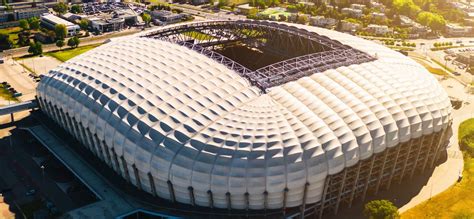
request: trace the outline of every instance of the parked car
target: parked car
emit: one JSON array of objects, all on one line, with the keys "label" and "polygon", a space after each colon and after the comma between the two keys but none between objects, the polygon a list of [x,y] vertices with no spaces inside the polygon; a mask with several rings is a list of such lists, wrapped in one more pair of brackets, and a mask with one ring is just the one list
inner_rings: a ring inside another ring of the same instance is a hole
[{"label": "parked car", "polygon": [[3,64],[4,63],[4,59],[0,57],[0,64]]},{"label": "parked car", "polygon": [[458,72],[454,72],[452,73],[456,76],[460,76],[461,74]]},{"label": "parked car", "polygon": [[36,194],[36,190],[35,189],[31,189],[29,190],[24,194],[27,196],[32,196]]}]

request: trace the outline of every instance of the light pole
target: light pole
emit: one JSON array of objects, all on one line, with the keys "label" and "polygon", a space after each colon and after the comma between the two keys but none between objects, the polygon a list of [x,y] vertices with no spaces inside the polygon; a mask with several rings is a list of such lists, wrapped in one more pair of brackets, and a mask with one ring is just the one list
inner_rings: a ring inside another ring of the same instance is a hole
[{"label": "light pole", "polygon": [[42,166],[40,167],[42,172],[42,181],[44,185],[44,180],[45,176],[44,178],[44,172],[45,166],[44,165],[40,165]]}]

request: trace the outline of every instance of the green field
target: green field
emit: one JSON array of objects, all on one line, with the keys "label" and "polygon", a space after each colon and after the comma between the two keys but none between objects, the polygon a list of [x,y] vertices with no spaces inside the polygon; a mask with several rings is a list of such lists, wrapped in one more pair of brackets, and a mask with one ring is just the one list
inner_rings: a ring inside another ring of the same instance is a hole
[{"label": "green field", "polygon": [[188,32],[184,32],[183,35],[199,40],[210,40],[214,39],[214,37],[200,32],[194,31],[190,31]]},{"label": "green field", "polygon": [[0,33],[4,34],[8,34],[10,39],[12,40],[14,44],[16,44],[18,39],[18,34],[21,30],[21,28],[17,27],[12,27],[10,28],[0,29]]},{"label": "green field", "polygon": [[408,219],[415,218],[437,218],[469,219],[474,218],[474,147],[474,118],[461,122],[459,129],[458,137],[460,140],[464,139],[465,145],[463,149],[464,161],[464,165],[463,178],[461,182],[457,183],[447,190],[427,201],[426,201],[402,214],[401,216]]},{"label": "green field", "polygon": [[69,48],[61,50],[45,53],[45,54],[53,57],[59,60],[60,61],[64,62],[76,56],[86,52],[97,47],[101,45],[102,44],[95,44],[93,45],[89,45],[71,49],[72,48]]}]

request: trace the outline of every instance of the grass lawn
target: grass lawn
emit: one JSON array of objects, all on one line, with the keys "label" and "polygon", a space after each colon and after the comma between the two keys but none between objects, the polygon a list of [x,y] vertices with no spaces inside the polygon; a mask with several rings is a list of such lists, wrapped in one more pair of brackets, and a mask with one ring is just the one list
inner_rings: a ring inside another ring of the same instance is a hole
[{"label": "grass lawn", "polygon": [[190,31],[188,32],[184,32],[183,35],[199,40],[210,40],[214,39],[214,37],[200,32],[194,31]]},{"label": "grass lawn", "polygon": [[[464,139],[466,143],[466,147],[463,149],[464,161],[464,167],[463,178],[461,182],[457,183],[447,190],[429,200],[424,202],[402,214],[401,216],[408,219],[415,218],[442,218],[465,219],[474,218],[474,152],[474,118],[467,120],[460,124],[458,136],[459,140]],[[470,148],[470,154],[468,148]]]},{"label": "grass lawn", "polygon": [[93,45],[89,45],[76,48],[73,49],[69,48],[61,50],[50,52],[45,53],[45,55],[48,55],[53,57],[57,59],[62,62],[64,62],[76,56],[86,52],[97,47],[101,45],[102,44],[95,44]]},{"label": "grass lawn", "polygon": [[18,39],[18,34],[21,30],[21,28],[19,27],[11,27],[9,28],[0,29],[0,33],[4,34],[8,34],[10,39],[12,40],[15,45]]},{"label": "grass lawn", "polygon": [[431,73],[437,75],[444,76],[448,74],[442,69],[438,68],[436,68],[431,66],[426,63],[425,62],[423,58],[414,57],[410,57],[414,60],[420,64],[425,68]]},{"label": "grass lawn", "polygon": [[16,101],[14,102],[18,101],[18,99],[12,96],[12,94],[6,89],[8,88],[5,88],[3,84],[0,84],[0,98],[8,101]]}]

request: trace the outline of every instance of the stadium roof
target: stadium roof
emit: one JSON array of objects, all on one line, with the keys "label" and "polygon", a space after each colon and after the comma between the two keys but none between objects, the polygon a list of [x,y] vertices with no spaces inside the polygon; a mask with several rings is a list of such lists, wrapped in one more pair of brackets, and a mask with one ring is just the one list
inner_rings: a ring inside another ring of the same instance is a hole
[{"label": "stadium roof", "polygon": [[38,86],[38,95],[56,105],[111,147],[130,164],[134,164],[141,174],[150,172],[157,179],[158,195],[165,198],[171,197],[166,183],[172,181],[178,202],[190,203],[187,187],[193,187],[197,205],[208,206],[207,191],[213,191],[215,207],[227,208],[226,194],[242,194],[232,198],[232,208],[245,208],[244,194],[251,194],[250,209],[263,209],[263,191],[268,192],[268,208],[282,208],[282,190],[288,187],[287,207],[299,206],[304,183],[310,182],[307,202],[312,203],[319,200],[324,178],[386,149],[447,127],[449,121],[450,103],[447,95],[433,76],[417,63],[399,53],[377,44],[352,36],[330,30],[293,24],[294,26],[335,40],[376,58],[372,61],[329,69],[269,88],[265,94],[228,66],[178,43],[136,36],[121,38],[76,57],[50,71]]}]

